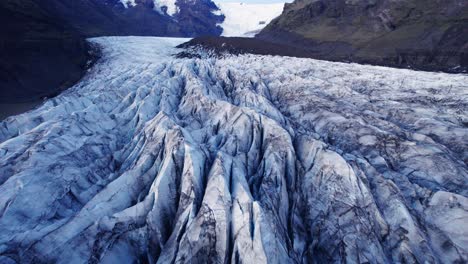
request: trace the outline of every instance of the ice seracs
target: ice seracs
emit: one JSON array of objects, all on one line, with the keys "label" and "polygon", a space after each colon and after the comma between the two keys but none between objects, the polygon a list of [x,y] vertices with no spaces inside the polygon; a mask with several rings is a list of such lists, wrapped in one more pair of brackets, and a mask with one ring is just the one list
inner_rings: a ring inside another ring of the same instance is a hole
[{"label": "ice seracs", "polygon": [[[33,111],[0,122],[0,263],[128,263],[137,262],[160,263],[362,263],[463,263],[467,261],[468,186],[466,109],[468,76],[413,71],[285,57],[248,55],[194,58],[177,58],[173,55],[182,51],[173,47],[187,40],[180,39],[131,37],[109,37],[90,40],[102,47],[102,57],[81,82]],[[201,54],[205,50],[190,50]]]}]

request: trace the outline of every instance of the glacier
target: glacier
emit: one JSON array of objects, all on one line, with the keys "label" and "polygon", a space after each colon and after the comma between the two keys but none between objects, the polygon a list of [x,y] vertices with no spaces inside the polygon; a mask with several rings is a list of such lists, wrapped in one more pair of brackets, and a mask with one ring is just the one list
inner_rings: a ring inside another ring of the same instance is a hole
[{"label": "glacier", "polygon": [[211,56],[203,49],[190,50],[203,56],[188,58],[174,56],[182,51],[176,47],[187,39],[141,37],[104,37],[89,40],[102,48],[102,56],[79,83],[35,109],[0,122],[0,263],[406,263],[466,263],[468,259],[468,75],[424,72],[278,56],[240,55]]},{"label": "glacier", "polygon": [[258,33],[275,18],[281,15],[284,8],[285,3],[254,3],[232,2],[218,2],[215,3],[219,8],[219,10],[212,12],[216,15],[225,15],[225,20],[218,25],[223,28],[222,36],[231,37],[253,37]]}]

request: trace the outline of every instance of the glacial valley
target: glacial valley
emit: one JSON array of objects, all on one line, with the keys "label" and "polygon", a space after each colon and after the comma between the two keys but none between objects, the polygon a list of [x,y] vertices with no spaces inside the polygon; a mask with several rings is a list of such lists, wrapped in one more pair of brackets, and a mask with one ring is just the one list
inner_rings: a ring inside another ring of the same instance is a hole
[{"label": "glacial valley", "polygon": [[102,48],[102,56],[79,83],[35,109],[0,122],[0,263],[344,263],[467,263],[468,256],[468,75],[425,72],[279,56],[239,55],[211,56],[210,50],[196,49],[185,51],[198,54],[191,58],[176,57],[182,50],[175,47],[188,39],[145,37],[102,37],[89,40]]}]

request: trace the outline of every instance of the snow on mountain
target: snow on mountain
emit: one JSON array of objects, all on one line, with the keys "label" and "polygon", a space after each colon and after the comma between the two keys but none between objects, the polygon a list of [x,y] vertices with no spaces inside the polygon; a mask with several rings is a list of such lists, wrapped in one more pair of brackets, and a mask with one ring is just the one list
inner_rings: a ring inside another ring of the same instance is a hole
[{"label": "snow on mountain", "polygon": [[267,25],[272,20],[280,15],[284,7],[284,3],[262,4],[238,3],[229,3],[217,2],[216,5],[220,8],[221,12],[217,12],[225,15],[225,21],[220,25],[224,30],[222,34],[224,36],[245,36],[252,37]]},{"label": "snow on mountain", "polygon": [[[178,0],[153,0],[154,8],[157,11],[162,14],[167,14],[171,16],[172,16],[177,13],[178,9],[176,2]],[[120,0],[120,1],[126,8],[135,6],[138,4],[133,0]]]},{"label": "snow on mountain", "polygon": [[136,6],[136,4],[135,0],[120,0],[120,1],[125,7],[126,8],[133,7],[131,6]]},{"label": "snow on mountain", "polygon": [[162,13],[162,14],[166,13],[171,16],[175,15],[178,11],[178,6],[176,5],[176,1],[178,0],[155,0],[154,3],[155,5],[155,9]]},{"label": "snow on mountain", "polygon": [[468,261],[468,180],[467,75],[452,75],[274,56],[243,55],[211,58],[203,51],[195,50],[202,58],[176,58],[172,55],[182,51],[173,47],[186,40],[148,37],[108,37],[91,40],[103,47],[101,59],[81,82],[33,111],[0,121],[0,263],[360,263],[464,263]]}]

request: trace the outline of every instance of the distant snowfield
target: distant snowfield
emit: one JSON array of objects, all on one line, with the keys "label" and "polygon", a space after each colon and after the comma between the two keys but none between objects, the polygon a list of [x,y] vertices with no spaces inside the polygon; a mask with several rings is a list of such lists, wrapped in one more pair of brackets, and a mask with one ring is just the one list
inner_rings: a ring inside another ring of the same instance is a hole
[{"label": "distant snowfield", "polygon": [[268,24],[272,20],[277,17],[282,13],[284,7],[284,3],[262,4],[236,3],[223,3],[217,2],[216,4],[220,9],[222,11],[216,14],[223,13],[227,19],[220,25],[224,30],[222,34],[224,36],[243,36],[252,37]]},{"label": "distant snowfield", "polygon": [[187,39],[140,37],[107,37],[90,40],[102,47],[102,57],[79,83],[36,109],[0,122],[0,263],[313,263],[466,263],[468,259],[468,118],[468,75],[434,73],[277,56],[241,55],[213,59],[200,50],[195,58],[176,58],[172,56],[183,50],[174,47]]}]

